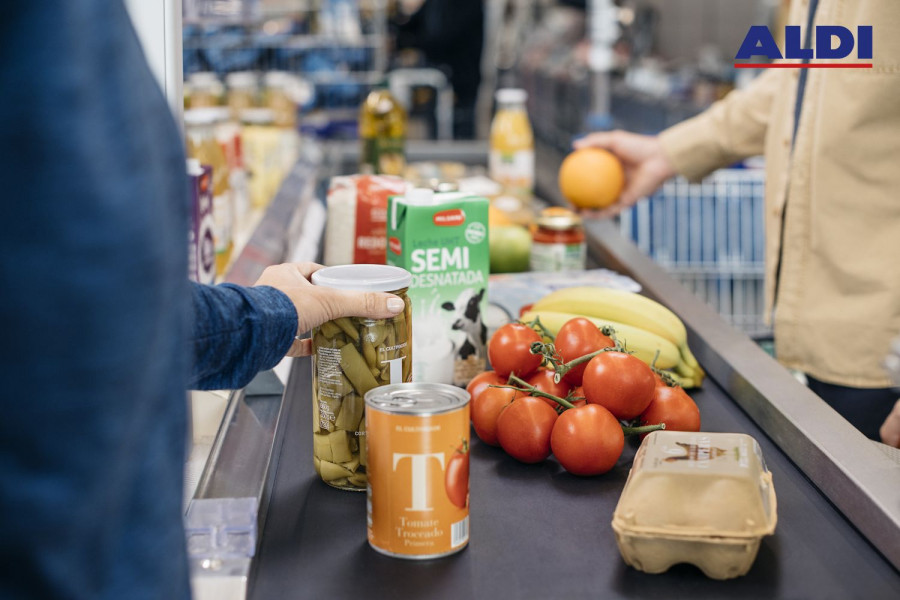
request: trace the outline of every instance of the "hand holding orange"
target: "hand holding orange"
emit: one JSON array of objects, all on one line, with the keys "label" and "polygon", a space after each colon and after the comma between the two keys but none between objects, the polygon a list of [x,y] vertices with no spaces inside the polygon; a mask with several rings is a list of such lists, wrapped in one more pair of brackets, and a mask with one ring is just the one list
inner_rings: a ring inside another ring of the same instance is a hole
[{"label": "hand holding orange", "polygon": [[611,205],[619,198],[625,183],[624,171],[620,160],[609,151],[594,147],[583,147],[572,152],[563,161],[559,171],[559,185],[562,195],[578,209],[601,209]]}]

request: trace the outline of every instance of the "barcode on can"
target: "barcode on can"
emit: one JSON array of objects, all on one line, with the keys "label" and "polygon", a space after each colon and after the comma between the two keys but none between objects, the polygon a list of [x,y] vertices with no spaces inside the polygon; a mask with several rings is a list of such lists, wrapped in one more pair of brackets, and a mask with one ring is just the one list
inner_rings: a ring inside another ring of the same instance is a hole
[{"label": "barcode on can", "polygon": [[469,537],[469,517],[467,516],[462,520],[452,524],[451,527],[451,547],[456,547],[466,543]]}]

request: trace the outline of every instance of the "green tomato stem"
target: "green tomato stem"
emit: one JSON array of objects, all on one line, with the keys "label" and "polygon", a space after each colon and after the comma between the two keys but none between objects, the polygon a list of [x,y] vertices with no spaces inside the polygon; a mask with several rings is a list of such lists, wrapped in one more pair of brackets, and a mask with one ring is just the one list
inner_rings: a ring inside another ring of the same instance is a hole
[{"label": "green tomato stem", "polygon": [[565,399],[553,395],[542,391],[511,373],[508,380],[508,383],[513,383],[517,386],[507,386],[518,390],[528,392],[530,395],[549,399],[554,401],[561,406],[563,406],[567,409],[575,408],[574,404]]},{"label": "green tomato stem", "polygon": [[665,430],[665,423],[658,424],[634,427],[624,426],[622,427],[624,435],[636,435],[650,433],[654,431],[661,430]]},{"label": "green tomato stem", "polygon": [[[556,338],[542,323],[539,316],[535,316],[534,320],[527,322],[523,323],[531,328],[543,338],[546,338],[552,341]],[[536,354],[541,353],[532,351],[532,353]]]},{"label": "green tomato stem", "polygon": [[573,368],[581,364],[588,362],[596,356],[603,353],[611,351],[622,351],[618,346],[614,346],[601,349],[574,359],[566,363],[557,365],[555,380],[558,383],[561,378]]}]

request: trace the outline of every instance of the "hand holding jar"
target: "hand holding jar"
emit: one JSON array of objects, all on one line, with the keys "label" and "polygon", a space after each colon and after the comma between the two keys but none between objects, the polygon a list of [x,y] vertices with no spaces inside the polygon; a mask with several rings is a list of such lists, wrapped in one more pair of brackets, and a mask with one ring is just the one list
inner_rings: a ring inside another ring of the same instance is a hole
[{"label": "hand holding jar", "polygon": [[[288,263],[268,267],[261,275],[255,286],[270,286],[278,289],[287,295],[296,307],[298,316],[298,334],[304,333],[329,321],[342,317],[364,317],[374,319],[390,319],[406,310],[406,302],[396,295],[377,291],[364,291],[341,289],[324,286],[313,285],[309,279],[324,266],[313,263]],[[308,356],[311,352],[311,339],[297,339],[286,354],[293,357]]]}]

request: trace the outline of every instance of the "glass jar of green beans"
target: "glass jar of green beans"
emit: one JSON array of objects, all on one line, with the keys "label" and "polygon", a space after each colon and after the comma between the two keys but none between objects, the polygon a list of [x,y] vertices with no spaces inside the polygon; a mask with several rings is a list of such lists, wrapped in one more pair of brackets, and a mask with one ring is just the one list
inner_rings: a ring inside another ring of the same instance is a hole
[{"label": "glass jar of green beans", "polygon": [[365,491],[367,486],[364,405],[364,393],[378,386],[411,381],[412,358],[411,305],[406,293],[411,281],[411,274],[403,268],[383,265],[344,265],[323,268],[313,274],[312,282],[317,285],[346,290],[390,292],[402,298],[406,304],[405,311],[390,319],[376,319],[345,317],[329,321],[312,330],[313,404],[313,458],[316,471],[325,482],[340,489]]}]

